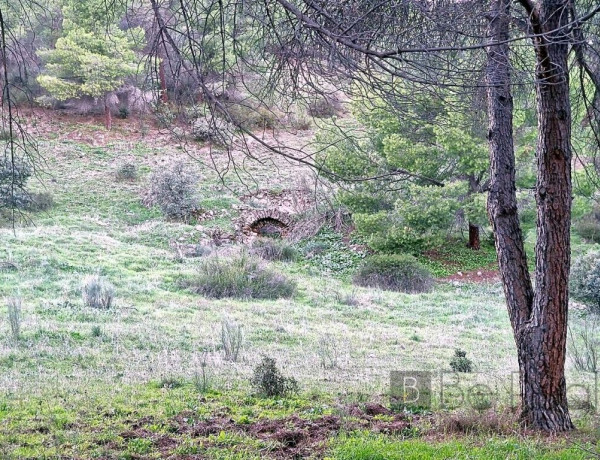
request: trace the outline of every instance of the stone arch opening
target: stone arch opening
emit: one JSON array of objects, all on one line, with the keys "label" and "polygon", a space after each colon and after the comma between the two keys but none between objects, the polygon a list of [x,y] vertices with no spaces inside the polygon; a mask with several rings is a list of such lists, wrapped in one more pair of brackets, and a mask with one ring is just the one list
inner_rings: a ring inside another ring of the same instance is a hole
[{"label": "stone arch opening", "polygon": [[289,229],[289,225],[281,220],[271,217],[261,217],[261,218],[254,220],[248,227],[250,231],[257,234],[261,236],[276,237],[282,237],[286,234]]}]

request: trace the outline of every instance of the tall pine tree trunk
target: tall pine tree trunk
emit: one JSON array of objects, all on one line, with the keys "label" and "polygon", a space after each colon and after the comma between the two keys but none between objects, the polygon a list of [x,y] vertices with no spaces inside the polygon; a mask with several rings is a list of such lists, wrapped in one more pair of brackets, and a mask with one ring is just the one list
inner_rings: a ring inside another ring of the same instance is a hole
[{"label": "tall pine tree trunk", "polygon": [[[513,103],[510,89],[509,32],[510,0],[494,0],[490,17],[487,73],[491,180],[488,202],[488,210],[493,227],[500,271],[517,348],[520,376],[521,417],[523,422],[532,428],[550,431],[563,431],[574,429],[568,411],[564,372],[568,294],[570,199],[570,117],[568,91],[568,77],[563,71],[566,67],[566,45],[558,43],[537,43],[538,75],[537,87],[539,130],[537,159],[538,181],[536,196],[538,209],[538,242],[536,248],[536,286],[534,291],[529,273],[517,211],[512,117]],[[553,17],[548,13],[562,2],[548,1],[546,11],[542,11],[545,32],[553,30],[567,17],[566,11]],[[537,19],[531,14],[531,22]]]},{"label": "tall pine tree trunk", "polygon": [[529,320],[521,330],[523,344],[519,351],[526,365],[522,372],[521,384],[523,393],[525,417],[533,426],[548,430],[565,431],[573,428],[568,411],[564,370],[565,366],[568,310],[568,286],[570,263],[571,179],[571,116],[569,92],[568,58],[570,38],[568,6],[569,0],[544,0],[530,15],[534,31],[539,34],[534,40],[537,64],[536,73],[536,90],[538,123],[536,203],[538,212],[535,283],[535,296]]}]

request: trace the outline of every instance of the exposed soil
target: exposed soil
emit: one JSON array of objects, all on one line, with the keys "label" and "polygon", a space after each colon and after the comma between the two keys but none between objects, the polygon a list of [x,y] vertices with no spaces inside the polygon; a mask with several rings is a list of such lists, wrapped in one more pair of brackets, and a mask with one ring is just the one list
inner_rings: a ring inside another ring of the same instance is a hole
[{"label": "exposed soil", "polygon": [[500,281],[500,275],[498,270],[484,269],[475,270],[466,272],[458,272],[454,274],[440,279],[440,281],[453,282],[493,283]]},{"label": "exposed soil", "polygon": [[216,416],[206,420],[199,420],[197,415],[190,411],[181,413],[172,419],[168,430],[172,435],[159,434],[149,430],[148,426],[152,424],[152,420],[140,420],[131,424],[131,428],[120,434],[125,439],[144,439],[151,440],[154,446],[160,450],[165,459],[197,459],[206,458],[202,454],[182,455],[173,453],[181,442],[180,435],[192,438],[205,448],[218,446],[219,441],[210,435],[218,436],[221,432],[241,434],[272,443],[273,447],[268,451],[261,454],[263,458],[284,459],[324,458],[330,438],[343,431],[350,431],[358,429],[366,429],[377,433],[398,434],[408,431],[416,420],[415,416],[409,416],[405,414],[394,414],[381,405],[372,403],[365,406],[351,405],[341,410],[339,415],[327,415],[313,419],[307,419],[295,414],[281,419],[270,419],[260,420],[249,423],[238,423],[226,416]]}]

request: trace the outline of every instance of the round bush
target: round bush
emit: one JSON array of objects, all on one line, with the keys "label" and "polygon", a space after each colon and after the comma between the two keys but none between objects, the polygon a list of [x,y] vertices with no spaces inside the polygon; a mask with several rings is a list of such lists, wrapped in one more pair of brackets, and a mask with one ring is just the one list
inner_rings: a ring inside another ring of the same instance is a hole
[{"label": "round bush", "polygon": [[199,207],[199,202],[196,189],[198,181],[198,177],[195,171],[190,169],[183,161],[177,161],[153,173],[150,178],[150,187],[146,194],[144,202],[148,205],[157,205],[165,216],[170,219],[188,221]]},{"label": "round bush", "polygon": [[199,266],[199,273],[189,283],[189,287],[195,292],[211,298],[269,299],[288,298],[292,297],[296,290],[296,283],[284,276],[271,270],[258,260],[245,254],[231,258],[209,257],[202,261]]},{"label": "round bush", "polygon": [[115,172],[115,178],[120,181],[133,181],[137,179],[138,175],[138,169],[136,164],[130,161],[126,161],[119,164]]},{"label": "round bush", "polygon": [[229,123],[219,118],[213,117],[200,117],[193,120],[191,124],[191,133],[194,140],[201,142],[210,142],[219,145],[227,145],[231,143],[234,127]]},{"label": "round bush", "polygon": [[366,258],[358,270],[354,277],[354,283],[361,286],[376,287],[383,289],[409,293],[427,292],[433,287],[433,278],[428,269],[418,262],[413,256],[405,254],[392,254],[390,255],[376,255]]},{"label": "round bush", "polygon": [[580,301],[588,306],[593,312],[600,313],[600,251],[591,251],[586,254],[576,259],[571,268],[570,283],[571,294],[573,298]]},{"label": "round bush", "polygon": [[33,172],[33,167],[25,160],[15,159],[13,163],[7,155],[4,159],[0,158],[0,212],[2,208],[11,209],[26,209],[32,200],[26,190],[26,184]]}]

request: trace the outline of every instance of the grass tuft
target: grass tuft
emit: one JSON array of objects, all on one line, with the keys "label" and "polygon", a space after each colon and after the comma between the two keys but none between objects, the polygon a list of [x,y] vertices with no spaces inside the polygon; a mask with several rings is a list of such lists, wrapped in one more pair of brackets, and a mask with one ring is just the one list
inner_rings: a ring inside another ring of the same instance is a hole
[{"label": "grass tuft", "polygon": [[93,275],[85,278],[83,281],[81,289],[82,298],[84,305],[92,308],[103,309],[110,309],[113,304],[115,295],[115,290],[113,285],[98,275]]},{"label": "grass tuft", "polygon": [[205,259],[200,263],[198,275],[188,282],[188,286],[195,292],[211,298],[265,299],[289,298],[293,296],[296,291],[296,283],[282,275],[271,270],[262,263],[245,253],[241,255],[227,259],[216,256]]}]

